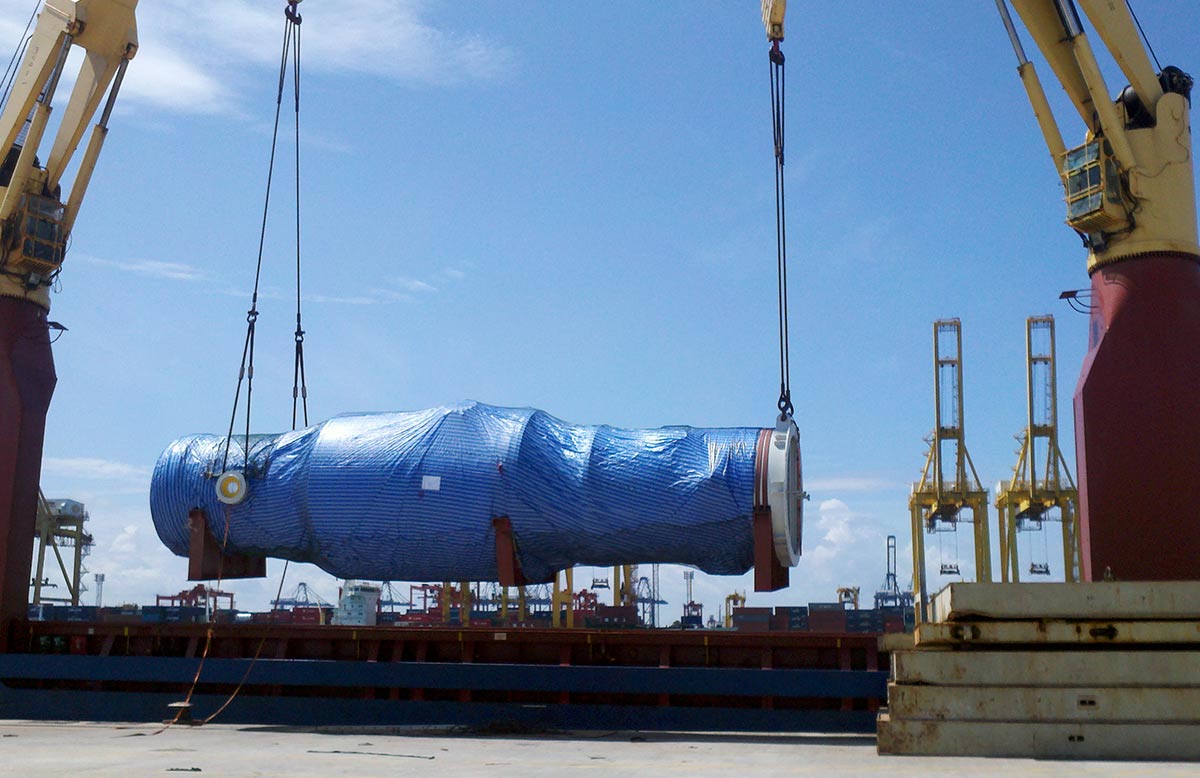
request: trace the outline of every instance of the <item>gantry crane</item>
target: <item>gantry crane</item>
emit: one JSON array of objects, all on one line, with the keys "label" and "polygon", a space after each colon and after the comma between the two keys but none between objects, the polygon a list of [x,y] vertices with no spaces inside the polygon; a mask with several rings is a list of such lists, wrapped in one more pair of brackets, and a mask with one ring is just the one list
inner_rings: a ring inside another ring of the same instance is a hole
[{"label": "gantry crane", "polygon": [[746,597],[744,593],[735,591],[726,596],[724,603],[724,612],[723,625],[725,629],[733,629],[733,612],[735,608],[743,607],[746,602]]},{"label": "gantry crane", "polygon": [[[61,603],[76,606],[81,605],[81,595],[85,587],[82,582],[85,571],[83,560],[94,544],[91,534],[86,531],[85,525],[89,518],[83,504],[69,499],[46,500],[39,492],[36,526],[37,544],[36,555],[37,563],[32,583],[32,604]],[[67,591],[67,597],[51,597],[44,594],[42,589],[53,585],[46,575],[45,566],[48,550],[53,552]],[[69,568],[63,557],[62,549],[70,549],[72,562]]]},{"label": "gantry crane", "polygon": [[[128,62],[137,53],[136,0],[46,0],[24,52],[0,117],[0,251],[0,421],[0,560],[0,651],[7,647],[8,622],[24,617],[27,603],[46,414],[56,381],[49,334],[49,289],[62,265],[67,242],[107,133],[108,121]],[[83,51],[82,63],[48,154],[41,150],[57,89],[66,68],[69,54],[76,46]],[[101,110],[68,192],[64,192],[63,180],[90,121]]]},{"label": "gantry crane", "polygon": [[1019,62],[1018,69],[1055,168],[1066,190],[1067,223],[1080,235],[1088,252],[1087,270],[1091,278],[1089,348],[1074,398],[1083,579],[1194,580],[1200,575],[1200,492],[1188,486],[1200,468],[1200,369],[1194,346],[1200,339],[1200,246],[1197,241],[1196,202],[1189,119],[1192,78],[1177,67],[1152,65],[1127,2],[1077,0],[1129,84],[1113,99],[1073,0],[1011,0],[1086,128],[1083,144],[1068,149],[1032,63],[1027,58],[1005,0],[995,0]]},{"label": "gantry crane", "polygon": [[618,565],[613,568],[613,579],[614,583],[612,587],[613,599],[613,606],[632,606],[637,604],[636,588],[637,578],[637,565]]},{"label": "gantry crane", "polygon": [[884,583],[874,596],[874,608],[879,609],[892,607],[913,608],[913,594],[909,591],[902,591],[899,584],[897,567],[898,567],[897,539],[895,535],[888,535],[886,539],[886,571]]},{"label": "gantry crane", "polygon": [[186,590],[172,595],[156,595],[156,606],[183,607],[193,607],[204,608],[206,614],[210,616],[220,609],[222,601],[227,602],[229,612],[235,610],[235,595],[203,584],[198,584],[190,590]]},{"label": "gantry crane", "polygon": [[[925,563],[925,539],[927,534],[953,533],[956,538],[959,524],[968,522],[973,528],[975,580],[985,582],[991,581],[991,561],[987,514],[988,496],[981,484],[967,449],[965,440],[961,322],[957,319],[947,319],[934,322],[935,410],[935,426],[921,479],[913,488],[909,503],[912,525],[914,564],[914,584],[918,620],[928,619],[928,596]],[[940,575],[959,575],[961,571],[956,554],[953,562],[941,557],[939,571]]]},{"label": "gantry crane", "polygon": [[635,601],[639,610],[639,620],[642,625],[652,627],[658,627],[658,606],[668,604],[659,595],[659,564],[651,564],[651,576],[642,576],[638,578],[635,587]]},{"label": "gantry crane", "polygon": [[[1001,581],[1018,582],[1021,573],[1017,540],[1019,531],[1045,531],[1044,523],[1054,520],[1061,522],[1064,579],[1068,582],[1079,581],[1079,539],[1077,506],[1078,492],[1059,447],[1058,434],[1055,330],[1053,316],[1035,316],[1026,320],[1027,426],[1018,439],[1021,445],[1011,481],[998,487],[995,504],[998,516]],[[1030,575],[1049,574],[1049,560],[1042,562],[1030,558]]]},{"label": "gantry crane", "polygon": [[837,602],[845,608],[849,610],[859,610],[860,587],[854,587],[839,587],[836,591]]}]

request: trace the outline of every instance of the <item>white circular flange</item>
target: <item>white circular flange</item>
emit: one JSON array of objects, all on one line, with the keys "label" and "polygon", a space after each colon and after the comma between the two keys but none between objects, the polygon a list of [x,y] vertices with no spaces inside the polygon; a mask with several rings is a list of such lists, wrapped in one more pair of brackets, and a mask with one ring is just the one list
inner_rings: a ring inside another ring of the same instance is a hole
[{"label": "white circular flange", "polygon": [[216,482],[216,492],[218,500],[223,504],[232,505],[240,504],[245,499],[247,492],[247,485],[244,475],[238,471],[227,471],[219,476]]},{"label": "white circular flange", "polygon": [[803,507],[804,497],[798,428],[792,419],[778,421],[770,439],[767,458],[767,503],[771,511],[774,547],[778,560],[785,566],[795,566],[801,554]]}]

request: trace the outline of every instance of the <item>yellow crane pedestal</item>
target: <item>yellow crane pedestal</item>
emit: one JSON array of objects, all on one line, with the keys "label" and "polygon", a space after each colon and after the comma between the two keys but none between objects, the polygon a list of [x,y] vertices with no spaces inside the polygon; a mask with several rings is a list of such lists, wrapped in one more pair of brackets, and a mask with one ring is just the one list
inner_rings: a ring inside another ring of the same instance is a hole
[{"label": "yellow crane pedestal", "polygon": [[878,718],[878,749],[880,754],[1134,760],[1200,760],[1200,582],[1097,582],[1025,584],[1015,583],[950,584],[932,599],[933,619],[916,627],[914,647],[893,651],[887,710]]}]

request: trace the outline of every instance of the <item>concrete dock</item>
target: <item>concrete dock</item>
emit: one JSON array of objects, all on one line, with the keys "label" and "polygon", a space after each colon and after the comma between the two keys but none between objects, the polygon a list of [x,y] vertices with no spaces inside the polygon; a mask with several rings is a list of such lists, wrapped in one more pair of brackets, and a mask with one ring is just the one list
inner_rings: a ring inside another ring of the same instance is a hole
[{"label": "concrete dock", "polygon": [[1093,776],[1196,776],[1200,770],[1197,764],[1138,762],[1069,762],[1011,759],[878,757],[872,736],[605,732],[492,734],[457,730],[347,729],[310,730],[213,724],[202,727],[61,722],[0,721],[0,760],[4,774],[23,776],[143,776],[177,774],[229,776],[439,775],[556,776],[572,772],[603,775],[674,773],[695,776],[765,775],[838,776],[909,774],[931,778],[971,776],[1054,776],[1069,772]]}]

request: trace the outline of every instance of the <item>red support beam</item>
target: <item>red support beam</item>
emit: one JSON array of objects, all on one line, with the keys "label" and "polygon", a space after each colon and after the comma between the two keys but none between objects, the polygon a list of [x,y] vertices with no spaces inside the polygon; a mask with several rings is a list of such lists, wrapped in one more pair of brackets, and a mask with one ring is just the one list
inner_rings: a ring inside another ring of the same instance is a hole
[{"label": "red support beam", "polygon": [[789,582],[789,568],[780,563],[774,549],[774,540],[771,511],[768,507],[759,506],[754,509],[753,519],[754,555],[754,579],[756,592],[767,592],[776,591],[787,587]]},{"label": "red support beam", "polygon": [[493,518],[492,522],[494,529],[496,559],[499,583],[504,587],[517,586],[524,586],[530,583],[523,574],[516,551],[516,543],[510,519],[506,516]]},{"label": "red support beam", "polygon": [[190,534],[188,578],[193,581],[202,580],[257,578],[266,577],[266,559],[262,557],[254,557],[226,553],[221,542],[212,531],[204,510],[196,508],[189,513],[190,527]]}]

